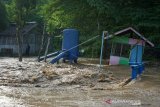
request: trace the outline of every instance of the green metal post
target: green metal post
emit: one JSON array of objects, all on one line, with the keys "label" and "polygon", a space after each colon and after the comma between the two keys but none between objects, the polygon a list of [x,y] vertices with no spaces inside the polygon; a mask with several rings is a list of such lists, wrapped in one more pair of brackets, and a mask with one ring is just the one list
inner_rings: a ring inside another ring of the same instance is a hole
[{"label": "green metal post", "polygon": [[102,64],[103,51],[104,43],[104,37],[106,33],[108,36],[108,32],[107,31],[103,31],[102,36],[101,48],[100,61],[100,68]]}]

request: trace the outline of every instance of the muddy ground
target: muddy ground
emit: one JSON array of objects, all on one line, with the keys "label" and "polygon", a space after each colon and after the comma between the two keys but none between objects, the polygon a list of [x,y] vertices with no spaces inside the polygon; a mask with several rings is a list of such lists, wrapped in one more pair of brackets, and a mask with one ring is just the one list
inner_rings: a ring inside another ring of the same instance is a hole
[{"label": "muddy ground", "polygon": [[84,59],[80,59],[78,64],[58,63],[60,64],[49,64],[42,62],[41,63],[37,62],[35,58],[25,58],[23,62],[18,62],[16,58],[6,58],[2,57],[0,61],[0,97],[0,103],[2,106],[15,107],[13,106],[32,107],[86,107],[102,107],[111,106],[116,107],[127,106],[140,106],[147,107],[145,106],[156,107],[160,107],[160,97],[159,99],[160,91],[160,72],[158,63],[154,64],[148,64],[144,74],[143,74],[142,78],[136,81],[126,82],[130,77],[131,71],[129,67],[125,66],[104,66],[100,68],[97,63],[97,60]]}]

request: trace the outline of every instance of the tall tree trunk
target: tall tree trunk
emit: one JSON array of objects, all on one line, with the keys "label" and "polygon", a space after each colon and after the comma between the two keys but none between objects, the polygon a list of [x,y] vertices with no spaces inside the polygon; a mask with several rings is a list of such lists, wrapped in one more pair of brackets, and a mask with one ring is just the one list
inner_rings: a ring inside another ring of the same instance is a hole
[{"label": "tall tree trunk", "polygon": [[42,37],[41,42],[40,51],[39,49],[38,58],[38,62],[40,62],[40,56],[42,52],[44,45],[45,32],[45,28],[46,28],[45,24],[44,24]]},{"label": "tall tree trunk", "polygon": [[20,27],[17,27],[16,32],[17,41],[18,45],[18,49],[19,61],[22,62],[22,37],[20,36],[22,36],[20,31]]},{"label": "tall tree trunk", "polygon": [[45,56],[44,61],[46,62],[48,52],[49,44],[50,46],[50,41],[51,37],[48,37],[48,40],[45,52]]}]

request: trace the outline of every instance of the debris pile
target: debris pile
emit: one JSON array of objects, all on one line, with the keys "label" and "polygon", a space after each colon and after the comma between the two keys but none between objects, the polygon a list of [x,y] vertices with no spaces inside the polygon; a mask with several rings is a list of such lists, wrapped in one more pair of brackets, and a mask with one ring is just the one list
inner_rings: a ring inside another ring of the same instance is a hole
[{"label": "debris pile", "polygon": [[7,61],[0,65],[1,72],[0,77],[0,85],[22,86],[30,86],[30,85],[38,87],[47,87],[63,85],[76,85],[93,87],[95,89],[99,89],[96,87],[99,87],[101,83],[103,87],[109,84],[119,83],[118,82],[118,78],[114,77],[113,73],[110,71],[105,70],[107,69],[100,68],[96,66],[92,65],[76,64],[72,65],[63,63],[59,64],[53,64],[41,63],[31,60],[30,60],[23,62],[19,62],[14,60],[12,61]]}]

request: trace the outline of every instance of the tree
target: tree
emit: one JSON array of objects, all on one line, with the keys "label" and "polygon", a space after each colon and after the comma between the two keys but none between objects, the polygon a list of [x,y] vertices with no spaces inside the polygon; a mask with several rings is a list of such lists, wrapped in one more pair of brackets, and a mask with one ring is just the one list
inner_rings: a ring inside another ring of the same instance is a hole
[{"label": "tree", "polygon": [[[35,10],[33,15],[27,18],[25,14],[25,20],[32,20],[33,18],[37,21],[42,25],[45,23],[47,29],[53,33],[55,33],[57,29],[71,28],[75,28],[79,30],[80,30],[81,34],[80,41],[82,42],[89,38],[98,34],[101,35],[102,30],[107,30],[111,33],[112,33],[123,28],[125,28],[129,26],[133,26],[145,35],[150,35],[147,37],[160,47],[159,43],[160,41],[159,37],[160,33],[160,4],[159,0],[105,0],[38,0],[38,5]],[[94,41],[90,43],[96,46],[95,47],[98,51],[100,48],[100,41]],[[12,17],[15,15],[11,12],[12,6],[10,9],[9,16]],[[88,52],[92,50],[87,46],[83,46]],[[23,2],[25,3],[29,1],[27,0]]]},{"label": "tree", "polygon": [[0,31],[4,30],[7,26],[8,25],[8,21],[6,9],[4,4],[0,1],[0,16],[1,14],[0,19]]},{"label": "tree", "polygon": [[18,49],[19,57],[19,61],[22,61],[22,44],[23,46],[22,39],[23,34],[22,36],[22,30],[26,22],[30,12],[34,7],[35,9],[36,1],[37,0],[16,0],[14,1],[15,3],[15,13],[16,17],[15,20],[17,25],[16,32],[17,39],[18,43]]}]

